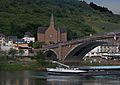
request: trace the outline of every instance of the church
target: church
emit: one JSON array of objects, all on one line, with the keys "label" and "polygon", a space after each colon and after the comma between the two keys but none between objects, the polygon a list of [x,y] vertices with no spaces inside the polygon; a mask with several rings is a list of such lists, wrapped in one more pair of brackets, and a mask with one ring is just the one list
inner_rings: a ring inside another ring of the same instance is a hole
[{"label": "church", "polygon": [[42,42],[44,42],[46,44],[53,44],[61,42],[63,42],[67,41],[67,29],[63,27],[64,28],[56,27],[55,24],[53,14],[51,14],[50,24],[49,27],[38,27],[37,34],[37,41]]}]

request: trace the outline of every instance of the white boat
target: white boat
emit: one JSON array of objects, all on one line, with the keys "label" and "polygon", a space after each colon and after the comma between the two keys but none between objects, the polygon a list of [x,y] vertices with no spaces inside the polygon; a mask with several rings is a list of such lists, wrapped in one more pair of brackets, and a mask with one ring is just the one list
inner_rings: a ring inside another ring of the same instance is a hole
[{"label": "white boat", "polygon": [[69,66],[55,61],[52,63],[56,63],[60,65],[66,67],[64,68],[59,67],[53,68],[47,68],[47,70],[48,74],[57,75],[58,74],[62,75],[63,73],[63,75],[70,74],[68,75],[77,74],[84,73],[88,72],[84,70],[80,70],[79,68],[72,68]]},{"label": "white boat", "polygon": [[72,68],[71,69],[65,68],[47,68],[48,75],[49,74],[78,74],[87,72],[88,71],[76,69]]}]

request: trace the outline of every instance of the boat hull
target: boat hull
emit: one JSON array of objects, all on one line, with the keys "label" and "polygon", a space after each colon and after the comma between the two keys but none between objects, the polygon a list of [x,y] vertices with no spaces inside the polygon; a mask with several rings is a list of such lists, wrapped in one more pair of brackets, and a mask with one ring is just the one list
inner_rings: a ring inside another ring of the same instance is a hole
[{"label": "boat hull", "polygon": [[60,73],[62,72],[48,72],[47,71],[48,75],[52,75],[63,76],[99,76],[112,75],[116,75],[120,76],[120,71],[101,71],[103,72],[99,71],[97,72],[95,71],[91,72],[87,72],[81,73],[72,73],[66,72],[68,73],[64,72]]},{"label": "boat hull", "polygon": [[47,71],[49,75],[81,75],[81,73],[86,73],[88,71],[81,70],[69,69],[58,69],[48,68]]},{"label": "boat hull", "polygon": [[48,75],[56,75],[65,76],[67,76],[65,75],[70,76],[68,75],[73,76],[71,75],[76,76],[78,75],[78,76],[82,75],[82,73],[78,73],[66,72],[50,72],[49,70]]}]

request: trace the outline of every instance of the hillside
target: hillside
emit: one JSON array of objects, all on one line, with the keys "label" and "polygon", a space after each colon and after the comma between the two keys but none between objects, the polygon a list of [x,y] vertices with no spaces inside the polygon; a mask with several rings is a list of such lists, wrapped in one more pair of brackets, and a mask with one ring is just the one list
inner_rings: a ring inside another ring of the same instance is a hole
[{"label": "hillside", "polygon": [[106,8],[95,5],[94,3],[88,4],[84,1],[72,0],[0,0],[0,32],[5,34],[6,35],[16,35],[20,37],[22,37],[24,33],[24,32],[29,31],[33,33],[36,37],[37,27],[40,26],[49,26],[49,21],[51,13],[53,13],[55,17],[56,25],[57,26],[63,26],[67,28],[68,30],[68,35],[69,39],[76,38],[81,36],[85,36],[91,34],[97,34],[95,33],[110,31],[119,30],[120,24],[120,17],[119,15],[115,15],[110,11]]}]

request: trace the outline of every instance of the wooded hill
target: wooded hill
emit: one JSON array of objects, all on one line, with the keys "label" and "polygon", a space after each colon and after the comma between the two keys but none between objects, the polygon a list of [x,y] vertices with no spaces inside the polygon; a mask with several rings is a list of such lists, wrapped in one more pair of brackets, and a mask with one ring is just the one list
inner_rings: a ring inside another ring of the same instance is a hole
[{"label": "wooded hill", "polygon": [[34,34],[36,37],[37,29],[40,26],[44,27],[42,26],[48,27],[51,13],[53,13],[55,18],[55,22],[56,26],[62,27],[66,27],[68,31],[68,38],[71,39],[79,37],[84,36],[91,34],[101,33],[102,32],[115,31],[117,30],[118,32],[120,25],[120,16],[118,15],[113,14],[111,11],[104,7],[97,6],[96,4],[92,3],[88,4],[84,1],[72,0],[0,0],[0,32],[5,34],[6,35],[18,35],[16,36],[22,37],[24,33],[24,32],[28,31]]}]

